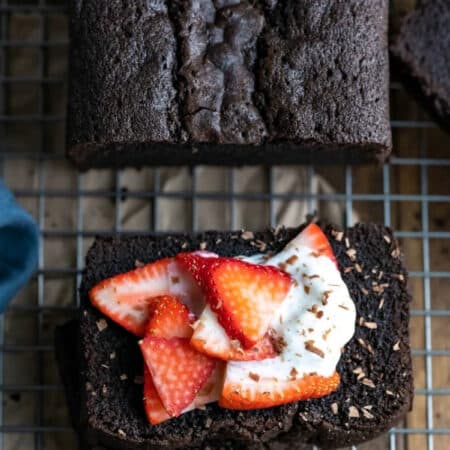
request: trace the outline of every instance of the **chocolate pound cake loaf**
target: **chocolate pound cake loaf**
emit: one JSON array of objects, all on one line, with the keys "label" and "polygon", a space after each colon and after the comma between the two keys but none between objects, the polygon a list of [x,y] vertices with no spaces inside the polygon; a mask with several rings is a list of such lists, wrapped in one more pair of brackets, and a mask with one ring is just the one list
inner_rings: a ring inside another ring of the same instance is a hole
[{"label": "chocolate pound cake loaf", "polygon": [[362,0],[317,1],[303,0],[135,0],[71,0],[71,45],[68,126],[68,155],[79,168],[133,166],[157,164],[244,164],[355,161],[383,160],[390,154],[391,142],[388,108],[387,0],[366,1]]},{"label": "chocolate pound cake loaf", "polygon": [[403,19],[399,33],[395,38],[391,46],[391,52],[401,71],[402,76],[408,89],[428,110],[439,124],[446,130],[450,132],[450,2],[446,0],[435,0],[426,2]]},{"label": "chocolate pound cake loaf", "polygon": [[137,264],[146,263],[183,252],[205,249],[223,256],[252,255],[259,252],[280,251],[301,229],[279,229],[256,233],[220,232],[127,238],[98,238],[87,255],[87,264],[80,292],[82,307],[79,319],[58,330],[56,336],[57,353],[74,423],[85,446],[100,446],[113,449],[184,448],[226,448],[224,442],[229,441],[229,448],[270,448],[283,445],[315,444],[324,448],[334,448],[364,442],[386,431],[400,420],[412,406],[413,384],[408,327],[410,297],[406,288],[407,274],[403,266],[397,242],[389,229],[372,224],[360,225],[341,232],[329,226],[324,229],[330,241],[343,279],[356,308],[356,328],[354,336],[344,348],[337,370],[342,382],[335,392],[323,397],[260,410],[239,411],[222,408],[214,403],[154,426],[147,423],[142,402],[142,358],[135,337],[91,306],[88,295],[90,289],[106,278],[134,269]]}]

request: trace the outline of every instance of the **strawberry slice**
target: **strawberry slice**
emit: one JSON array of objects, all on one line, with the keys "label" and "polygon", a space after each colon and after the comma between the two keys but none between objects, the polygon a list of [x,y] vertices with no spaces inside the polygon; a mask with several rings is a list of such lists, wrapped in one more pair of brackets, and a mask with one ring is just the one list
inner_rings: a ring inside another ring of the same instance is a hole
[{"label": "strawberry slice", "polygon": [[227,409],[246,410],[267,408],[283,404],[309,399],[322,397],[335,391],[339,385],[340,381],[339,373],[335,372],[331,377],[325,377],[313,374],[304,376],[296,379],[294,371],[290,379],[280,380],[273,377],[269,378],[261,378],[256,374],[249,372],[246,379],[233,379],[227,371],[227,375],[221,397],[219,401],[219,405]]},{"label": "strawberry slice", "polygon": [[217,314],[219,322],[223,327],[231,339],[237,339],[242,345],[245,350],[254,347],[264,336],[274,315],[284,300],[291,286],[292,281],[289,275],[274,267],[254,265],[240,260],[229,258],[217,258],[207,265],[202,275],[207,302],[211,305],[212,310]]},{"label": "strawberry slice", "polygon": [[210,377],[216,365],[216,361],[192,348],[188,338],[172,338],[168,339],[151,336],[147,336],[140,342],[141,350],[152,377],[153,382],[160,399],[170,417],[179,416],[195,399],[197,394]]},{"label": "strawberry slice", "polygon": [[322,230],[318,225],[311,223],[293,240],[288,244],[286,248],[292,247],[293,246],[301,248],[302,247],[307,247],[311,249],[317,256],[325,256],[332,260],[338,268],[336,259],[329,241],[326,236]]},{"label": "strawberry slice", "polygon": [[92,304],[107,316],[129,331],[139,336],[143,336],[145,332],[145,325],[149,316],[149,300],[153,297],[164,295],[169,293],[169,278],[167,273],[167,269],[170,259],[163,259],[128,272],[118,275],[103,281],[90,290],[89,295]]},{"label": "strawberry slice", "polygon": [[150,305],[152,298],[169,294],[175,295],[188,305],[192,310],[200,313],[204,306],[203,296],[197,284],[190,273],[176,262],[174,258],[166,258],[105,280],[91,289],[89,296],[92,304],[104,314],[129,331],[139,336],[144,336],[146,324],[150,314]]},{"label": "strawberry slice", "polygon": [[215,261],[219,258],[217,254],[211,252],[203,251],[199,251],[195,252],[187,253],[182,253],[178,254],[175,258],[178,263],[188,271],[192,275],[199,286],[203,288],[205,285],[205,272],[211,265]]},{"label": "strawberry slice", "polygon": [[[171,419],[163,405],[153,382],[152,376],[146,364],[144,364],[144,409],[148,420],[151,424],[156,425],[165,421]],[[213,372],[206,382],[198,392],[193,402],[181,412],[185,413],[198,408],[202,408],[208,404],[219,400],[222,386],[225,367],[223,363],[218,363]]]},{"label": "strawberry slice", "polygon": [[194,332],[191,339],[191,345],[199,351],[213,357],[221,359],[226,361],[230,360],[239,361],[249,361],[262,360],[267,358],[271,358],[277,355],[273,347],[271,340],[266,336],[253,347],[247,350],[243,349],[239,341],[230,339],[223,328],[219,323],[216,315],[211,309],[208,304],[204,310],[199,319],[194,326]]},{"label": "strawberry slice", "polygon": [[168,414],[163,405],[160,399],[157,391],[153,383],[152,377],[149,370],[144,363],[144,409],[148,420],[151,424],[156,425],[167,420],[171,418]]},{"label": "strawberry slice", "polygon": [[146,326],[146,336],[164,337],[168,339],[173,337],[186,338],[190,338],[193,332],[192,325],[195,321],[195,316],[191,313],[187,307],[176,298],[172,296],[163,296],[152,299],[150,310],[150,318]]}]

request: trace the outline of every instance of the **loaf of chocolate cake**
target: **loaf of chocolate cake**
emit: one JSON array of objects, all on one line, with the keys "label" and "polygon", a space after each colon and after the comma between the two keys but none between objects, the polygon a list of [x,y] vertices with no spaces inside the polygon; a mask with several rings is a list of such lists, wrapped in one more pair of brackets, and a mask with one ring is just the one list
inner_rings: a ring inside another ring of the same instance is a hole
[{"label": "loaf of chocolate cake", "polygon": [[428,110],[439,124],[446,130],[450,132],[450,2],[446,0],[435,0],[425,2],[416,10],[412,12],[403,19],[400,29],[391,46],[391,52],[400,69],[403,81],[408,89]]},{"label": "loaf of chocolate cake", "polygon": [[388,0],[342,0],[331,2],[327,0],[134,0],[71,0],[71,46],[68,121],[68,156],[79,168],[187,164],[241,164],[321,162],[384,160],[390,154],[391,144],[388,99],[389,72],[387,34]]},{"label": "loaf of chocolate cake", "polygon": [[100,446],[113,449],[182,448],[201,448],[207,444],[212,448],[226,448],[224,441],[230,441],[229,448],[269,448],[273,445],[314,444],[326,448],[357,444],[383,433],[399,421],[412,406],[413,384],[408,327],[410,297],[407,290],[407,274],[403,266],[397,241],[389,229],[373,224],[357,225],[342,232],[327,226],[325,230],[333,248],[343,279],[357,308],[356,333],[345,347],[337,369],[341,377],[341,384],[337,391],[325,397],[266,409],[247,411],[226,410],[213,403],[156,426],[147,423],[142,403],[142,357],[135,337],[105,317],[90,305],[88,291],[99,282],[114,275],[133,269],[135,265],[202,248],[227,256],[250,255],[260,252],[280,251],[301,229],[279,229],[256,233],[220,232],[127,238],[98,238],[87,255],[87,264],[80,291],[82,304],[79,320],[59,329],[56,335],[57,354],[74,424],[86,446]]}]

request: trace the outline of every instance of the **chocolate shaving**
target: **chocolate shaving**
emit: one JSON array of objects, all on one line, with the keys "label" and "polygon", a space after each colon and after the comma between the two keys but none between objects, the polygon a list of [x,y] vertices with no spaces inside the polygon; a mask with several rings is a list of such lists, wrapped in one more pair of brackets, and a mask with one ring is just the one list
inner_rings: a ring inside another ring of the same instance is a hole
[{"label": "chocolate shaving", "polygon": [[377,329],[377,323],[375,322],[365,322],[364,321],[363,326],[369,329]]},{"label": "chocolate shaving", "polygon": [[391,242],[391,240],[389,236],[385,235],[384,234],[383,238],[389,245]]},{"label": "chocolate shaving", "polygon": [[277,266],[281,269],[279,270],[286,271],[287,266],[286,263],[281,262],[277,264],[279,265]]},{"label": "chocolate shaving", "polygon": [[364,378],[362,381],[362,385],[363,384],[371,388],[375,389],[375,385],[373,381],[372,380],[368,378]]},{"label": "chocolate shaving", "polygon": [[298,372],[295,367],[293,367],[290,372],[291,381],[297,380],[296,379],[296,378],[298,374]]},{"label": "chocolate shaving", "polygon": [[332,233],[333,236],[336,241],[341,242],[343,238],[344,234],[342,231],[339,231],[333,230]]},{"label": "chocolate shaving", "polygon": [[322,293],[322,298],[321,300],[323,305],[327,305],[328,303],[328,299],[332,292],[331,290],[327,290]]},{"label": "chocolate shaving", "polygon": [[261,377],[257,374],[251,372],[250,371],[248,375],[249,377],[249,378],[256,382],[259,382],[260,378]]},{"label": "chocolate shaving", "polygon": [[338,405],[336,402],[331,404],[331,409],[334,415],[337,415],[338,413]]},{"label": "chocolate shaving", "polygon": [[200,250],[205,250],[207,246],[207,243],[205,242],[201,242],[199,246]]},{"label": "chocolate shaving", "polygon": [[316,354],[317,355],[322,358],[326,357],[325,356],[325,354],[321,349],[314,345],[315,340],[309,340],[305,342],[305,348],[306,350]]},{"label": "chocolate shaving", "polygon": [[103,319],[99,319],[96,323],[97,327],[99,331],[100,332],[104,331],[108,326],[108,324],[106,320],[102,318]]},{"label": "chocolate shaving", "polygon": [[295,263],[298,259],[298,256],[297,255],[293,255],[289,257],[286,261],[287,264],[291,265]]},{"label": "chocolate shaving", "polygon": [[332,331],[331,328],[330,328],[326,330],[322,335],[323,340],[327,340],[329,333]]},{"label": "chocolate shaving", "polygon": [[304,290],[307,295],[310,293],[310,286],[304,285]]},{"label": "chocolate shaving", "polygon": [[349,409],[349,417],[352,418],[359,418],[360,416],[359,411],[356,407],[352,406],[350,406]]},{"label": "chocolate shaving", "polygon": [[393,349],[393,351],[399,351],[400,349],[400,341],[398,341],[394,344]]},{"label": "chocolate shaving", "polygon": [[135,262],[135,268],[140,268],[145,266],[146,265],[142,262],[136,259]]},{"label": "chocolate shaving", "polygon": [[125,374],[121,374],[119,378],[120,378],[121,381],[124,381],[128,379],[128,376]]}]

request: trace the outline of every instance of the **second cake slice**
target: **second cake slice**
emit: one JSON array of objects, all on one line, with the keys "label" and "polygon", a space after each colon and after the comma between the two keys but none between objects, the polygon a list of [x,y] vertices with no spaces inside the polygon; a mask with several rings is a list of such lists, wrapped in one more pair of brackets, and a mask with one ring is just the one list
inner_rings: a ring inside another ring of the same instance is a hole
[{"label": "second cake slice", "polygon": [[68,125],[69,156],[79,168],[155,164],[253,164],[384,160],[390,154],[391,144],[388,99],[387,0],[316,1],[302,0],[259,1],[167,0],[163,1],[71,0],[71,52]]}]

